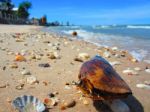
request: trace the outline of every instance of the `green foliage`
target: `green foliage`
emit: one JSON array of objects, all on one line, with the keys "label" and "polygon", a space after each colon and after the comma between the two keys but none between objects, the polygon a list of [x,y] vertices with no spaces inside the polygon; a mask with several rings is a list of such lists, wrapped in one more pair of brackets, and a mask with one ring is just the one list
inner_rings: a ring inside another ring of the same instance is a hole
[{"label": "green foliage", "polygon": [[26,1],[25,1],[21,3],[20,4],[18,10],[18,16],[21,18],[27,19],[29,16],[29,12],[27,11],[31,8],[32,4],[30,2]]}]

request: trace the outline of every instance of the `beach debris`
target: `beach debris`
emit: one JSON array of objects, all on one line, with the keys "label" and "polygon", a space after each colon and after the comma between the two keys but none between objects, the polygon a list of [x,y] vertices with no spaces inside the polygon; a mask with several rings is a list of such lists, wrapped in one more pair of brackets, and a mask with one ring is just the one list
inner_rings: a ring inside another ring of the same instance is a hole
[{"label": "beach debris", "polygon": [[113,100],[112,103],[109,103],[110,107],[113,112],[131,112],[130,109],[127,104],[122,101],[118,99],[119,100]]},{"label": "beach debris", "polygon": [[51,66],[50,65],[49,63],[48,63],[42,63],[37,66],[42,67],[46,68]]},{"label": "beach debris", "polygon": [[23,96],[15,98],[12,102],[13,105],[15,109],[16,109],[20,112],[42,112],[46,109],[44,105],[40,100],[33,96],[29,95],[23,95]]},{"label": "beach debris", "polygon": [[125,70],[123,70],[124,75],[125,74],[132,75],[138,75],[138,72],[134,70],[132,70],[129,68]]},{"label": "beach debris", "polygon": [[62,105],[61,106],[61,110],[65,110],[65,109],[74,107],[76,105],[76,101],[72,99],[67,99],[69,100],[64,101]]},{"label": "beach debris", "polygon": [[17,90],[22,90],[24,86],[24,84],[20,84],[15,87]]},{"label": "beach debris", "polygon": [[[120,98],[125,98],[129,95],[132,94],[131,90],[129,87],[113,68],[105,59],[100,56],[96,55],[98,56],[96,56],[90,60],[85,62],[81,67],[80,72],[78,78],[79,76],[79,82],[76,84],[78,88],[82,91],[84,95],[89,97],[93,99],[94,100],[112,100]],[[103,91],[103,90],[105,90],[104,94]],[[109,94],[110,93],[112,94]],[[102,95],[103,94],[105,95]]]},{"label": "beach debris", "polygon": [[121,65],[121,62],[117,61],[113,61],[115,62],[110,62],[110,63],[112,66],[117,65]]},{"label": "beach debris", "polygon": [[137,88],[146,89],[150,90],[150,85],[144,84],[136,84],[136,86]]},{"label": "beach debris", "polygon": [[78,34],[75,30],[73,33],[72,31],[72,36],[77,36]]},{"label": "beach debris", "polygon": [[35,76],[31,76],[26,78],[26,82],[29,84],[33,84],[38,83],[38,81],[36,77]]},{"label": "beach debris", "polygon": [[150,69],[145,69],[145,72],[150,73]]},{"label": "beach debris", "polygon": [[23,55],[19,54],[15,56],[15,61],[20,61],[18,62],[26,61],[25,57]]},{"label": "beach debris", "polygon": [[103,57],[108,58],[112,57],[111,56],[111,53],[109,51],[105,51],[103,54]]},{"label": "beach debris", "polygon": [[26,70],[24,70],[20,73],[23,75],[31,75],[30,71]]},{"label": "beach debris", "polygon": [[15,68],[19,68],[18,67],[17,63],[14,63],[10,65],[10,68],[17,69]]}]

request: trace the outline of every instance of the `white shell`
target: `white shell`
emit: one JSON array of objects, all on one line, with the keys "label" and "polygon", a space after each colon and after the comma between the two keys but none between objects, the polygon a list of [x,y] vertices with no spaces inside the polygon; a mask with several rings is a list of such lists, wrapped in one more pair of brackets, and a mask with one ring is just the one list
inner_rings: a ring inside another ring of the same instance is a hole
[{"label": "white shell", "polygon": [[33,96],[27,95],[23,95],[25,96],[18,97],[14,100],[13,101],[12,103],[15,108],[19,110],[19,112],[34,112],[32,111],[37,112],[43,112],[45,109],[45,107],[43,103],[35,97]]},{"label": "white shell", "polygon": [[150,89],[150,85],[142,84],[137,84],[136,87],[144,89]]}]

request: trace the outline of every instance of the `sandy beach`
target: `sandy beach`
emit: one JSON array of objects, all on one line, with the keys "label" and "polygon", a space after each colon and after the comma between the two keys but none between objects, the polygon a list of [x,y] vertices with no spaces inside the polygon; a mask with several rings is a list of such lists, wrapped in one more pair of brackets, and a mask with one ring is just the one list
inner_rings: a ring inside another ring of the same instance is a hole
[{"label": "sandy beach", "polygon": [[[62,111],[61,107],[63,103],[69,100],[77,102],[73,107],[62,110],[65,112],[112,112],[105,104],[99,101],[94,102],[89,98],[83,97],[81,92],[77,89],[75,85],[72,85],[72,82],[77,82],[80,68],[83,62],[73,60],[81,53],[85,53],[89,55],[89,59],[98,54],[102,56],[112,64],[114,68],[120,75],[124,80],[130,87],[133,93],[134,94],[125,99],[122,100],[128,105],[132,112],[150,112],[150,105],[150,74],[149,70],[150,68],[150,64],[145,62],[139,62],[135,59],[126,51],[122,51],[115,47],[109,48],[99,47],[90,43],[83,41],[75,39],[74,38],[70,39],[65,36],[42,32],[39,29],[43,27],[34,26],[0,25],[0,55],[1,59],[0,64],[0,80],[0,112],[17,112],[12,105],[12,101],[17,97],[23,95],[32,95],[38,98],[43,102],[52,92],[54,95],[56,99],[57,97],[56,105],[52,106],[47,112],[58,112]],[[136,87],[137,84],[144,84],[148,87],[140,88]],[[34,81],[28,81],[31,77],[35,79]],[[21,59],[15,56],[22,56]],[[128,72],[123,70],[127,70],[128,68]]]}]

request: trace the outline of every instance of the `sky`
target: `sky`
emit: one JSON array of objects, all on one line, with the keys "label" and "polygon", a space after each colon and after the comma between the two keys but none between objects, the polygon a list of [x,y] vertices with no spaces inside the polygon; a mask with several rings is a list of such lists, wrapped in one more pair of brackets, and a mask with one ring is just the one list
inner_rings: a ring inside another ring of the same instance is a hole
[{"label": "sky", "polygon": [[[32,8],[29,10],[30,14],[30,18],[35,17],[39,18],[44,15],[48,15],[47,16],[49,22],[58,20],[57,21],[65,23],[68,21],[73,24],[80,25],[101,25],[120,24],[150,24],[150,0],[29,0],[32,4]],[[18,7],[18,4],[25,0],[12,0],[16,7]]]}]

